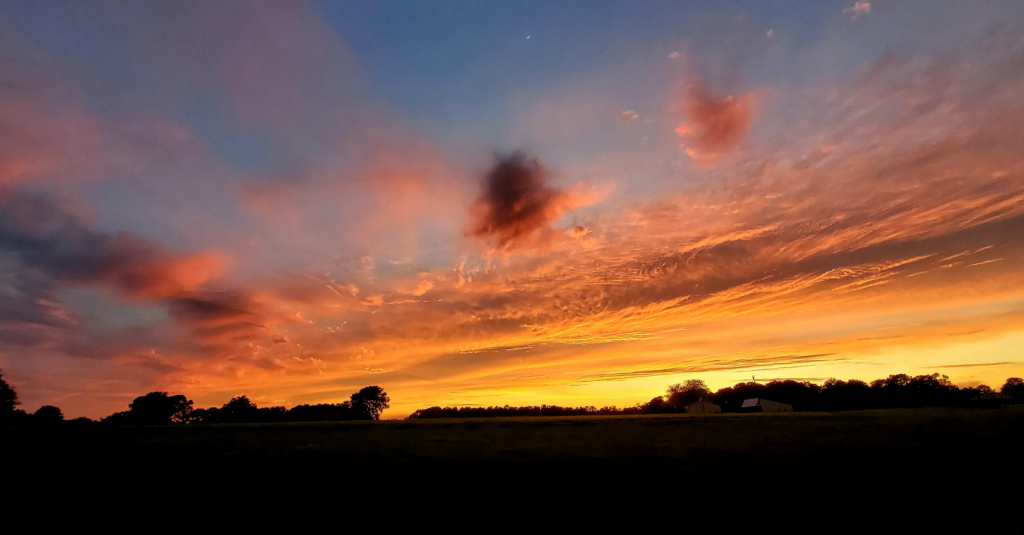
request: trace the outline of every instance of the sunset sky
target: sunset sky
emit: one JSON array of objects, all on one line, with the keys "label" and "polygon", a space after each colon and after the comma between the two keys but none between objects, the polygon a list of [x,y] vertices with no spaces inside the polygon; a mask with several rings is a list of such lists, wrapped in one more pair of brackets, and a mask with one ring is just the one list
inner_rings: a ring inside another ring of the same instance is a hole
[{"label": "sunset sky", "polygon": [[1024,371],[1024,1],[624,2],[49,2],[0,0],[0,368],[30,413],[43,404],[58,405],[68,417],[110,415],[147,391],[183,393],[205,408],[245,393],[260,406],[343,401],[363,385],[381,385],[391,396],[390,419],[433,405],[632,405],[659,395],[671,383],[698,377],[714,389],[751,379],[874,379],[894,373],[943,373],[959,385],[999,385]]}]

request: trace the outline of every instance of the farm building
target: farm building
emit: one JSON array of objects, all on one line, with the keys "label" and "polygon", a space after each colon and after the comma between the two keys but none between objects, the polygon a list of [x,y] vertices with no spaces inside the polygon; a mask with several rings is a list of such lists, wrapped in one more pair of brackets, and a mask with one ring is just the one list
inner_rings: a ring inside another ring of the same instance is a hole
[{"label": "farm building", "polygon": [[708,414],[716,414],[721,413],[721,406],[705,401],[701,399],[695,402],[685,406],[685,413],[694,413],[699,414],[703,413]]},{"label": "farm building", "polygon": [[744,412],[793,412],[793,406],[791,405],[772,401],[760,398],[745,399],[741,408]]}]

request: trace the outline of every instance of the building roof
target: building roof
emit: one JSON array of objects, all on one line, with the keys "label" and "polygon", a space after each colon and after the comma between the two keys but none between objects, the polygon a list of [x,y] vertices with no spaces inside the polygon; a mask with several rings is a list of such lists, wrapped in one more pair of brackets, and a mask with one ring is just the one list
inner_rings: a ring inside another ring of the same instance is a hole
[{"label": "building roof", "polygon": [[777,402],[761,398],[751,398],[743,401],[741,408],[763,407],[788,407],[792,410],[792,406],[788,404]]}]

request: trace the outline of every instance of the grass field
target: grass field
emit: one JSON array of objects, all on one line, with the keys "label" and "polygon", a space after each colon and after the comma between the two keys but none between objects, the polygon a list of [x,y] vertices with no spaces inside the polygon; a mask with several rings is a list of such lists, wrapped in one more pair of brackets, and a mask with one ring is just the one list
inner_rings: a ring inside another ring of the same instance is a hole
[{"label": "grass field", "polygon": [[[950,470],[977,470],[979,464],[1016,455],[1024,437],[1024,409],[977,411],[949,409],[924,409],[832,413],[687,415],[501,418],[406,421],[24,429],[7,430],[3,446],[5,459],[39,460],[69,466],[100,462],[111,465],[160,463],[162,459],[227,466],[258,463],[270,466],[312,463],[325,468],[371,463],[379,467],[467,466],[477,464],[514,466],[518,469],[569,463],[644,464],[671,471],[710,472],[741,466],[789,461],[793,470],[811,472],[841,465],[945,464]],[[961,458],[972,453],[981,458],[968,462]]]},{"label": "grass field", "polygon": [[1006,526],[1017,494],[991,491],[994,481],[1017,480],[1024,435],[1024,409],[989,410],[924,409],[831,413],[624,416],[620,417],[506,418],[330,423],[5,429],[2,445],[6,479],[39,494],[59,488],[68,495],[89,491],[96,482],[132,489],[179,485],[184,496],[218,496],[230,488],[246,492],[306,492],[319,497],[325,485],[341,496],[359,487],[378,488],[391,499],[403,493],[415,502],[424,499],[469,500],[511,495],[550,499],[662,500],[675,508],[682,494],[703,494],[724,511],[747,496],[769,494],[786,503],[830,505],[870,501],[873,505],[857,514],[904,506],[924,497],[933,505],[956,501],[956,511],[972,513],[961,496],[985,502],[987,519]]}]

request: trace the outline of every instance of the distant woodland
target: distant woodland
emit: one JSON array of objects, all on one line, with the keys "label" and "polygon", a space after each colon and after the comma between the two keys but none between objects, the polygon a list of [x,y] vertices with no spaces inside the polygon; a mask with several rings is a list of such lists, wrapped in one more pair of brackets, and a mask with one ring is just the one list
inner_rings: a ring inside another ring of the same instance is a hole
[{"label": "distant woodland", "polygon": [[134,399],[125,411],[115,413],[103,418],[97,422],[88,418],[78,418],[66,421],[60,408],[48,404],[31,413],[18,409],[19,402],[16,391],[0,376],[0,426],[111,425],[209,424],[332,421],[361,420],[379,420],[381,413],[389,407],[390,398],[380,386],[368,386],[351,395],[350,400],[334,404],[299,405],[287,410],[284,406],[259,407],[246,396],[235,397],[220,407],[193,409],[193,401],[182,395],[171,395],[166,392],[152,392]]},{"label": "distant woodland", "polygon": [[[712,392],[703,381],[695,379],[669,386],[666,394],[631,407],[564,407],[555,405],[470,407],[433,407],[415,411],[409,419],[516,416],[623,415],[682,413],[687,405],[702,400],[719,405],[723,412],[740,412],[744,399],[761,398],[792,405],[796,411],[838,411],[930,407],[993,407],[1024,403],[1024,380],[1016,377],[1007,379],[998,392],[987,385],[961,388],[950,382],[947,376],[937,374],[913,376],[899,374],[867,383],[863,381],[830,379],[821,384],[788,380],[759,383],[754,381],[741,383]],[[97,421],[86,418],[65,420],[62,409],[46,404],[31,414],[20,409],[16,391],[0,375],[0,426],[115,425],[207,424],[378,420],[391,401],[387,393],[380,386],[368,386],[351,395],[348,401],[332,404],[299,405],[288,409],[282,406],[259,407],[246,396],[235,397],[221,407],[193,408],[193,402],[183,395],[164,392],[151,392],[133,399],[126,411],[117,412]]]},{"label": "distant woodland", "polygon": [[744,399],[761,398],[792,405],[796,411],[837,411],[929,407],[980,407],[997,406],[1024,402],[1024,381],[1020,378],[1008,378],[998,393],[986,384],[963,389],[950,382],[947,376],[938,374],[911,376],[902,373],[867,383],[863,381],[830,379],[821,384],[788,380],[759,383],[754,381],[741,383],[712,392],[703,381],[695,379],[672,385],[668,389],[666,394],[631,407],[565,407],[548,405],[516,407],[510,406],[475,407],[433,407],[416,411],[409,417],[415,419],[502,416],[630,415],[643,414],[683,413],[686,406],[699,400],[709,401],[720,406],[723,412],[740,412]]}]

